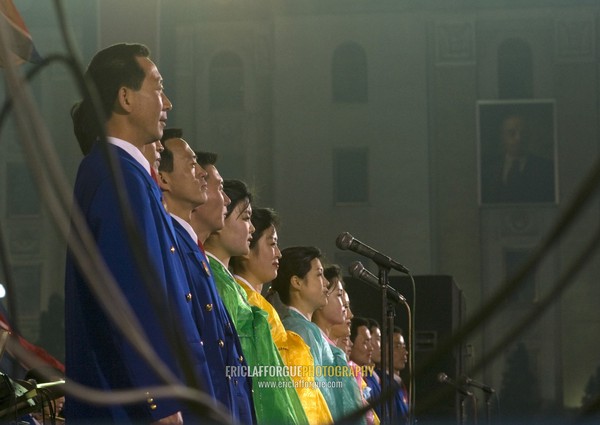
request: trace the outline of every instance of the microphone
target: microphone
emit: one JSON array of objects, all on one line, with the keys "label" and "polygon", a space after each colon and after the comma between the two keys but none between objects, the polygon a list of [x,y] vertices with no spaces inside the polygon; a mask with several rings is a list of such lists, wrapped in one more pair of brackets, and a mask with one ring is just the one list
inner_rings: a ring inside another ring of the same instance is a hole
[{"label": "microphone", "polygon": [[438,375],[438,381],[441,383],[447,384],[453,387],[458,392],[463,395],[467,397],[473,397],[473,393],[459,385],[450,379],[445,373],[441,372]]},{"label": "microphone", "polygon": [[348,249],[373,260],[377,264],[381,266],[399,271],[406,274],[410,274],[410,272],[407,268],[365,244],[356,239],[348,232],[344,232],[339,235],[336,240],[336,246],[343,251]]},{"label": "microphone", "polygon": [[489,394],[493,394],[495,393],[495,389],[490,386],[484,384],[476,381],[472,379],[467,376],[463,376],[462,375],[461,380],[465,385],[470,386],[476,387]]},{"label": "microphone", "polygon": [[[361,261],[356,261],[349,265],[348,270],[351,276],[355,278],[359,279],[366,283],[375,289],[380,290],[382,286],[379,283],[379,279],[362,265]],[[383,285],[387,292],[387,296],[390,301],[397,303],[406,303],[405,297],[400,294],[393,288],[388,285]]]}]

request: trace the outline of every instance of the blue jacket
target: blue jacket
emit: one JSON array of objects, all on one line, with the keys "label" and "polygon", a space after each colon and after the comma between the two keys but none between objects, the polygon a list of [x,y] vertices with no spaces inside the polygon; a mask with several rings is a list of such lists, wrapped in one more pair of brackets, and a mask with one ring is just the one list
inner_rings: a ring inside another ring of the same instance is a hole
[{"label": "blue jacket", "polygon": [[[369,399],[367,400],[370,402],[380,397],[381,393],[381,385],[378,380],[378,376],[375,376],[376,372],[374,370],[374,374],[368,374],[363,377],[368,386],[371,390]],[[374,409],[380,419],[381,419],[381,404],[378,404]]]},{"label": "blue jacket", "polygon": [[[394,394],[393,408],[394,410],[393,414],[396,421],[400,424],[406,423],[409,411],[408,398],[408,394],[404,383],[402,382],[397,390]],[[373,375],[367,377],[367,385],[372,388],[371,398],[374,399],[381,396],[381,385]],[[382,403],[375,407],[375,410],[380,419],[382,418]],[[380,378],[383,376],[381,369],[376,369],[375,372]]]},{"label": "blue jacket", "polygon": [[222,301],[217,291],[208,260],[185,228],[174,219],[173,223],[180,245],[180,251],[189,274],[189,280],[191,284],[193,313],[201,336],[209,367],[215,396],[232,414],[236,420],[243,424],[250,424],[254,422],[254,411],[250,378],[241,376],[227,376],[226,365],[240,370],[239,366],[247,366],[236,330]]},{"label": "blue jacket", "polygon": [[[142,165],[122,149],[112,145],[107,147],[115,153],[122,170],[124,185],[135,221],[142,239],[136,248],[145,251],[152,264],[146,264],[154,278],[151,282],[144,282],[132,250],[120,209],[110,171],[98,142],[80,164],[74,190],[74,201],[80,207],[103,259],[129,303],[151,345],[161,359],[184,383],[193,384],[213,395],[206,359],[198,331],[194,324],[191,304],[186,297],[190,291],[171,220],[162,205],[160,190]],[[87,284],[69,251],[67,257],[65,285],[66,378],[99,390],[139,388],[165,384],[127,341],[105,314]],[[157,399],[150,394],[147,400],[135,404],[102,406],[89,404],[72,397],[66,406],[66,416],[70,422],[115,423],[152,422],[184,409],[182,401],[171,399]],[[149,287],[158,302],[156,309],[149,295]],[[180,345],[173,344],[173,337],[179,337]],[[188,361],[181,361],[181,353],[186,353]]]}]

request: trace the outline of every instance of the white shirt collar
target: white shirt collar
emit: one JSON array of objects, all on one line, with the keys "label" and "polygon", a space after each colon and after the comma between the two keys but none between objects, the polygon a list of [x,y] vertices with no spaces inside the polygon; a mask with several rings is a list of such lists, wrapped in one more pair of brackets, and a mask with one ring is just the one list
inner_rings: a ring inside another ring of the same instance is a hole
[{"label": "white shirt collar", "polygon": [[206,255],[212,258],[222,265],[222,266],[227,272],[231,277],[234,281],[235,280],[234,276],[232,274],[228,268],[229,267],[226,267],[224,263],[214,255],[211,253],[207,251],[206,250]]},{"label": "white shirt collar", "polygon": [[170,212],[171,217],[177,221],[188,233],[192,239],[193,240],[197,243],[198,242],[198,238],[191,225],[191,224],[186,221],[180,217],[177,216],[171,213]]},{"label": "white shirt collar", "polygon": [[242,283],[249,288],[256,292],[258,292],[247,280],[242,277],[238,275],[234,275],[235,279],[240,282]]},{"label": "white shirt collar", "polygon": [[113,137],[107,137],[106,139],[109,144],[116,146],[126,151],[130,155],[139,163],[143,166],[150,176],[150,164],[148,160],[144,156],[142,152],[136,147],[132,144],[124,140]]},{"label": "white shirt collar", "polygon": [[304,318],[308,321],[310,321],[310,320],[306,315],[296,308],[291,306],[288,306],[289,309],[294,311],[301,315]]}]

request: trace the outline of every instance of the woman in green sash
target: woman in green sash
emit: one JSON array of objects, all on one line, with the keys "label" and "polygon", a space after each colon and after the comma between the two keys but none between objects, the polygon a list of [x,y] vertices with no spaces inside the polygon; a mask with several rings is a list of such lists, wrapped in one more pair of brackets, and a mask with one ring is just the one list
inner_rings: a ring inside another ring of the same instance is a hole
[{"label": "woman in green sash", "polygon": [[248,254],[251,235],[254,230],[251,220],[251,195],[246,185],[238,180],[229,180],[224,182],[224,190],[231,201],[227,208],[227,212],[223,229],[211,235],[206,241],[205,246],[217,288],[230,315],[239,337],[252,379],[252,387],[255,411],[258,425],[308,424],[307,418],[287,369],[272,339],[267,312],[250,304],[246,293],[235,280],[228,268],[231,257]]}]

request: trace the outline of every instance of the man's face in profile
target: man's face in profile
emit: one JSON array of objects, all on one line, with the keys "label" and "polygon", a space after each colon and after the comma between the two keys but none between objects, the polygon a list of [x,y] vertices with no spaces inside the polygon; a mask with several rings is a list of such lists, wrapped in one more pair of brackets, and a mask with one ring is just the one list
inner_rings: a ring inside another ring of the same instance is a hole
[{"label": "man's face in profile", "polygon": [[502,142],[505,154],[511,157],[518,157],[526,154],[525,127],[522,118],[517,116],[509,116],[504,121],[502,127]]},{"label": "man's face in profile", "polygon": [[393,335],[393,365],[394,369],[399,371],[404,369],[408,360],[408,352],[405,343],[403,335],[400,333],[395,332]]},{"label": "man's face in profile", "polygon": [[144,157],[146,158],[158,176],[158,169],[160,165],[161,153],[164,149],[160,140],[155,141],[155,142],[144,145],[143,150]]}]

